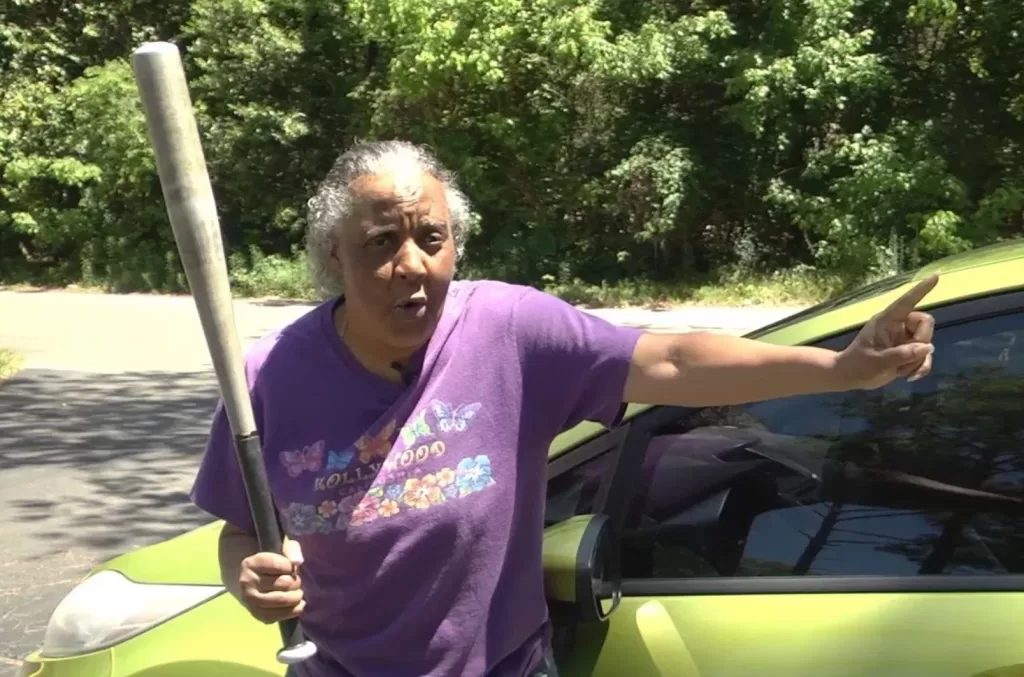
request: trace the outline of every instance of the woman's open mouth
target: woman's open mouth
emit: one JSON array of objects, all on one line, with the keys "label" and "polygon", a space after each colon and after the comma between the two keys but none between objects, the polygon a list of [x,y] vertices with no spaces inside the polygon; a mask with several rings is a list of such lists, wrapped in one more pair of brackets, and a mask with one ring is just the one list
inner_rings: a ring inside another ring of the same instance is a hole
[{"label": "woman's open mouth", "polygon": [[406,299],[395,304],[393,309],[400,319],[404,321],[412,321],[422,319],[426,314],[426,310],[427,306],[425,297],[418,297]]}]

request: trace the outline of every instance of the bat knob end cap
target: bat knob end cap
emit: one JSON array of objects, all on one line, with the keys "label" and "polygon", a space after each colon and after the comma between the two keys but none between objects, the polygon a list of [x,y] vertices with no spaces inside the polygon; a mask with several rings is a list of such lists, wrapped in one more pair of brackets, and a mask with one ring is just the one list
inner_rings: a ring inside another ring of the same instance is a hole
[{"label": "bat knob end cap", "polygon": [[291,665],[300,663],[315,655],[317,652],[316,645],[309,641],[306,641],[298,645],[283,648],[278,652],[277,657],[278,662],[287,665]]}]

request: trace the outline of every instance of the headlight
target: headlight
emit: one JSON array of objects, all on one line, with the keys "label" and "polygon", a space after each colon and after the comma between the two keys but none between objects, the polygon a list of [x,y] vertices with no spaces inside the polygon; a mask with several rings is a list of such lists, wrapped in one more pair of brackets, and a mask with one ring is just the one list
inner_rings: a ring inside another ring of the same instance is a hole
[{"label": "headlight", "polygon": [[223,586],[147,584],[133,582],[118,572],[105,570],[88,577],[68,594],[55,609],[48,623],[40,653],[42,657],[57,658],[83,654],[109,647],[141,633],[223,592]]}]

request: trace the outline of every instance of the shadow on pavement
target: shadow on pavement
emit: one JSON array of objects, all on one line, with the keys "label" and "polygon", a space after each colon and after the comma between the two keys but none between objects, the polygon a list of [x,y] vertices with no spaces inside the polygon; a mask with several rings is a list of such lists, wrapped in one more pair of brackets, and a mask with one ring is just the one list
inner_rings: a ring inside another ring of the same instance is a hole
[{"label": "shadow on pavement", "polygon": [[156,373],[92,374],[28,370],[0,386],[0,498],[6,526],[30,524],[32,540],[47,541],[38,555],[51,555],[76,546],[120,551],[144,541],[150,542],[179,533],[208,519],[188,503],[187,492],[201,455],[217,392],[212,376],[201,373],[176,374]]},{"label": "shadow on pavement", "polygon": [[199,463],[217,395],[215,379],[209,373],[144,373],[100,374],[36,370],[27,370],[0,385],[0,611],[0,657],[17,658],[38,645],[50,613],[61,598],[91,567],[120,553],[169,538],[212,520],[190,504],[187,494]]}]

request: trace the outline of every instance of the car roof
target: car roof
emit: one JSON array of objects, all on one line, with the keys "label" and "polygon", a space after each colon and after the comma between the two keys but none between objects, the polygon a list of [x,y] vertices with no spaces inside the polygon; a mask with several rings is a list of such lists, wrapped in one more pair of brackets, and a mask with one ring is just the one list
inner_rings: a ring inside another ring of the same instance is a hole
[{"label": "car roof", "polygon": [[[751,338],[782,345],[796,345],[814,343],[861,326],[873,315],[882,310],[918,282],[934,274],[940,275],[938,284],[918,307],[925,309],[1024,288],[1024,238],[1006,241],[943,258],[914,270],[882,279],[799,312],[747,334]],[[599,423],[585,422],[557,436],[549,448],[549,459],[557,458],[581,443],[606,431]],[[651,407],[646,405],[629,405],[623,420]]]}]

